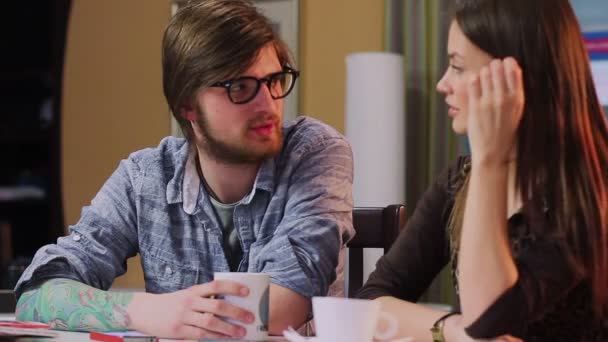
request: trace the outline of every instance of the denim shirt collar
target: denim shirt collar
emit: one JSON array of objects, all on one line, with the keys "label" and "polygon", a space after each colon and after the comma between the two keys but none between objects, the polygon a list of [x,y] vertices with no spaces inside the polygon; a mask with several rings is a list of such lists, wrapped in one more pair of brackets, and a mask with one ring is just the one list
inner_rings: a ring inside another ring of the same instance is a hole
[{"label": "denim shirt collar", "polygon": [[[191,215],[197,213],[197,204],[202,203],[206,200],[208,195],[201,183],[196,168],[196,150],[190,143],[185,143],[176,155],[177,159],[186,161],[177,164],[173,177],[167,184],[167,204],[182,203],[183,209],[187,214]],[[240,202],[242,204],[248,204],[253,200],[257,189],[266,191],[272,194],[274,187],[275,162],[274,158],[268,158],[263,162],[258,171],[251,192],[244,197]],[[199,200],[199,193],[201,195]]]},{"label": "denim shirt collar", "polygon": [[[195,157],[191,152],[190,144],[186,141],[177,151],[174,158],[179,162],[174,163],[173,175],[167,184],[166,191],[166,199],[168,204],[174,204],[182,202],[183,195],[182,194],[182,189],[185,178],[184,174],[187,167],[190,156]],[[189,189],[193,185],[188,185]]]}]

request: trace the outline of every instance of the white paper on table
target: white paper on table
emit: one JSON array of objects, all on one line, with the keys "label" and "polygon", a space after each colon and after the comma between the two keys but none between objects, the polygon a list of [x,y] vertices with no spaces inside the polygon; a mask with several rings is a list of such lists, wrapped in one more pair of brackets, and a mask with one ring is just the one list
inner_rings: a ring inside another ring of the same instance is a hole
[{"label": "white paper on table", "polygon": [[[287,330],[283,331],[283,336],[290,342],[326,342],[318,337],[305,337],[301,335],[295,330],[290,326]],[[414,342],[413,338],[409,337],[400,338],[391,340],[388,342]]]},{"label": "white paper on table", "polygon": [[5,336],[34,337],[59,337],[59,332],[47,329],[37,328],[23,328],[2,326],[0,329],[0,336]]}]

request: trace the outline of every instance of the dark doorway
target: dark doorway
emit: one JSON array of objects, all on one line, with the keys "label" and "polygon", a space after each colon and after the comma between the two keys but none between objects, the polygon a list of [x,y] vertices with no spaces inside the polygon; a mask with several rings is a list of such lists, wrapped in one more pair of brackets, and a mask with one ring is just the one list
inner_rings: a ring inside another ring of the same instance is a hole
[{"label": "dark doorway", "polygon": [[0,288],[10,288],[38,248],[45,244],[55,241],[64,231],[61,185],[61,133],[61,98],[64,52],[71,0],[38,1],[33,7],[30,2],[14,1],[3,4],[2,19],[0,23],[0,43],[2,47],[0,55]]}]

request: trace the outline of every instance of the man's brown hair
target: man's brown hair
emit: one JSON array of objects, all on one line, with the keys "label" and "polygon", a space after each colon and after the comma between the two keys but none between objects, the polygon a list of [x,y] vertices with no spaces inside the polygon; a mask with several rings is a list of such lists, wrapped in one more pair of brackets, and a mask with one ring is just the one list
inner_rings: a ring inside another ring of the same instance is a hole
[{"label": "man's brown hair", "polygon": [[249,68],[254,62],[260,50],[268,44],[272,44],[282,66],[294,64],[286,45],[277,35],[268,19],[258,11],[250,1],[244,0],[191,0],[175,14],[166,28],[163,39],[162,56],[163,89],[167,102],[185,137],[190,140],[193,136],[192,127],[182,114],[185,109],[192,109],[196,106],[195,95],[199,90],[221,81],[235,77]]}]

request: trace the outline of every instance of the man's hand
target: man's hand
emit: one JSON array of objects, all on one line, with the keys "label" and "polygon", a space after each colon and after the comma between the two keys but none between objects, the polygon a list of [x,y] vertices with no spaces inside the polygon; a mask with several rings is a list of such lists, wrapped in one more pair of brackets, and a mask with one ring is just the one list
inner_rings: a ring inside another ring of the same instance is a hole
[{"label": "man's hand", "polygon": [[139,293],[135,295],[127,310],[131,320],[129,328],[159,337],[185,339],[222,338],[239,338],[244,336],[246,331],[243,327],[226,322],[223,318],[228,318],[251,324],[254,320],[254,315],[250,312],[222,300],[214,299],[214,296],[223,295],[241,296],[246,297],[249,293],[249,288],[230,281],[211,281],[211,282],[195,286],[172,293],[164,294],[155,294]]}]

